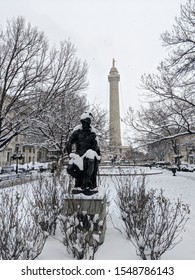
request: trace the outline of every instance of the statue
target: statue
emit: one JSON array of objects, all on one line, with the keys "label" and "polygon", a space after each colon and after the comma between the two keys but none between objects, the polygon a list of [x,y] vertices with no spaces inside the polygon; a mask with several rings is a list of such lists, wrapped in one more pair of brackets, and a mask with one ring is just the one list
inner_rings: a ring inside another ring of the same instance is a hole
[{"label": "statue", "polygon": [[[72,135],[71,135],[66,147],[67,152],[70,160],[67,168],[67,172],[73,177],[75,178],[75,188],[80,188],[83,193],[87,195],[91,195],[93,190],[97,187],[96,176],[97,178],[98,165],[101,159],[99,146],[98,145],[97,137],[95,129],[91,125],[91,119],[93,118],[92,113],[86,112],[81,115],[80,120],[81,124],[76,126],[73,131]],[[75,153],[72,153],[72,145],[75,144],[76,148]]]},{"label": "statue", "polygon": [[112,67],[115,67],[115,63],[116,61],[113,57],[112,63]]}]

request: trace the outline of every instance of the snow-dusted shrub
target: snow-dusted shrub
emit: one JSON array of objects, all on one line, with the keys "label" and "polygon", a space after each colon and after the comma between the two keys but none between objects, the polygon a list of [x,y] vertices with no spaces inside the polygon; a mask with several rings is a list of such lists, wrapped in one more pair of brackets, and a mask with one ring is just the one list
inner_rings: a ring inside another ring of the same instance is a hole
[{"label": "snow-dusted shrub", "polygon": [[100,245],[100,234],[102,230],[103,226],[103,221],[100,221],[98,214],[93,215],[89,215],[86,211],[82,211],[81,212],[80,209],[71,215],[67,214],[61,215],[60,220],[60,225],[61,229],[64,239],[64,244],[66,247],[68,253],[72,253],[74,258],[79,259],[94,259],[94,256],[97,250]]},{"label": "snow-dusted shrub", "polygon": [[32,192],[30,196],[28,197],[28,201],[31,206],[31,214],[34,218],[36,224],[41,226],[42,230],[48,232],[48,234],[54,233],[55,235],[56,223],[59,215],[62,211],[64,206],[64,195],[67,190],[66,180],[61,180],[55,176],[47,177],[40,175],[37,181],[31,182],[31,188]]},{"label": "snow-dusted shrub", "polygon": [[24,196],[23,191],[17,192],[10,188],[11,189],[2,190],[0,194],[0,259],[7,260],[16,260],[20,259],[23,260],[34,259],[41,253],[45,243],[47,235],[47,233],[43,232],[40,226],[37,226],[33,220],[30,213],[29,208],[25,208],[24,200]]},{"label": "snow-dusted shrub", "polygon": [[183,230],[188,218],[190,212],[189,205],[183,203],[181,199],[179,198],[171,202],[169,198],[165,197],[162,188],[159,192],[155,189],[146,189],[146,177],[144,176],[133,176],[127,177],[122,180],[118,180],[118,184],[117,188],[118,198],[117,204],[120,210],[122,219],[125,225],[126,234],[137,250],[137,254],[144,260],[149,259],[154,260],[159,259],[164,252],[173,248],[181,241],[178,237]]}]

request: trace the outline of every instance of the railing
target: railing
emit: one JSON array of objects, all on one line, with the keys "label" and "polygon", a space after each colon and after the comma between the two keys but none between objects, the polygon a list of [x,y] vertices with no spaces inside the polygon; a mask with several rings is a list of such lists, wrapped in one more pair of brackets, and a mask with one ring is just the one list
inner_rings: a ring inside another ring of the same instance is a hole
[{"label": "railing", "polygon": [[20,174],[16,174],[2,175],[0,177],[0,182],[14,179],[19,178],[20,178],[24,177],[28,175],[27,173],[18,173]]},{"label": "railing", "polygon": [[33,174],[25,173],[22,173],[18,174],[11,174],[4,176],[0,176],[0,189],[12,187],[17,185],[21,185],[31,181],[36,180],[37,177],[32,175]]}]

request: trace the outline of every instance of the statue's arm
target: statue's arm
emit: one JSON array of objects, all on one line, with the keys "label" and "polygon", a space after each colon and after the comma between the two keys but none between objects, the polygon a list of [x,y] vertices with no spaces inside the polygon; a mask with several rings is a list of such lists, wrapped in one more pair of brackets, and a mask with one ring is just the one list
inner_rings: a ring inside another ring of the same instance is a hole
[{"label": "statue's arm", "polygon": [[68,143],[67,141],[66,150],[68,154],[69,155],[72,151],[72,145],[76,142],[77,136],[77,131],[74,131],[70,137]]},{"label": "statue's arm", "polygon": [[99,156],[101,156],[100,150],[97,139],[96,140],[96,136],[95,134],[94,145],[94,149]]},{"label": "statue's arm", "polygon": [[97,142],[95,150],[98,155],[101,156],[100,148],[99,147]]}]

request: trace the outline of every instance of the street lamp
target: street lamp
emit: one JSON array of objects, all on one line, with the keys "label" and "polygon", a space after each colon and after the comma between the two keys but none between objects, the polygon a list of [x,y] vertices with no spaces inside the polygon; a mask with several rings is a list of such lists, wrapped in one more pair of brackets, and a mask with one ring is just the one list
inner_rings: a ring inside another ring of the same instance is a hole
[{"label": "street lamp", "polygon": [[176,166],[177,165],[179,170],[180,170],[181,158],[184,156],[177,154],[175,156],[174,154],[175,162]]},{"label": "street lamp", "polygon": [[18,160],[22,159],[23,158],[23,154],[22,156],[21,151],[19,151],[19,146],[18,142],[15,146],[15,151],[12,157],[13,160],[16,160],[16,174],[18,174]]}]

